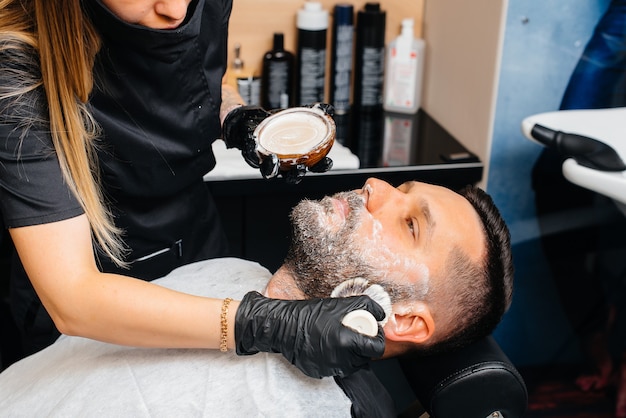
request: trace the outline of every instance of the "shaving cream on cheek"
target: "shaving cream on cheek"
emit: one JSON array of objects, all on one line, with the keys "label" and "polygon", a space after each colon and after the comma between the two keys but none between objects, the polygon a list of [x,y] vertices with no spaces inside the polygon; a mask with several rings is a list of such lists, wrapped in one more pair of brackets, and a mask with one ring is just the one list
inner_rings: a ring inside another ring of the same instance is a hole
[{"label": "shaving cream on cheek", "polygon": [[415,289],[420,289],[413,295],[419,299],[423,299],[429,291],[430,270],[428,266],[411,257],[401,257],[389,251],[388,258],[390,261],[390,265],[387,271],[391,272],[389,279],[395,281],[399,281],[411,286]]},{"label": "shaving cream on cheek", "polygon": [[384,244],[382,232],[383,228],[381,223],[368,212],[367,213],[364,224],[369,226],[369,230],[366,235],[362,238],[364,244],[360,246],[363,257],[367,258],[369,260],[374,260],[377,267],[386,272],[394,263],[392,260],[396,257],[386,244]]},{"label": "shaving cream on cheek", "polygon": [[428,290],[428,286],[430,271],[427,265],[419,262],[411,257],[399,255],[384,242],[383,227],[380,222],[369,215],[369,219],[371,219],[371,234],[365,238],[365,245],[361,247],[364,256],[371,260],[376,260],[376,265],[383,271],[390,272],[390,278],[395,277],[399,280],[404,281],[408,280],[424,289],[424,295]]},{"label": "shaving cream on cheek", "polygon": [[411,267],[410,268],[414,273],[416,281],[422,281],[425,283],[429,282],[428,281],[430,276],[430,272],[429,267],[425,265],[426,264],[413,262]]}]

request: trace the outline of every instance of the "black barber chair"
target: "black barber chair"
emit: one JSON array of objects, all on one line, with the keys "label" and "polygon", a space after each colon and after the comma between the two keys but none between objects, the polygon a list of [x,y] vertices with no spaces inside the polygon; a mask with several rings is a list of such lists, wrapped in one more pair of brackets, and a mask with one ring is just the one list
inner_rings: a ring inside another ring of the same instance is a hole
[{"label": "black barber chair", "polygon": [[528,395],[524,380],[493,338],[489,336],[463,349],[445,354],[429,356],[406,356],[399,359],[400,366],[418,401],[401,414],[401,418],[415,417],[448,418],[518,418],[524,415],[528,402]]}]

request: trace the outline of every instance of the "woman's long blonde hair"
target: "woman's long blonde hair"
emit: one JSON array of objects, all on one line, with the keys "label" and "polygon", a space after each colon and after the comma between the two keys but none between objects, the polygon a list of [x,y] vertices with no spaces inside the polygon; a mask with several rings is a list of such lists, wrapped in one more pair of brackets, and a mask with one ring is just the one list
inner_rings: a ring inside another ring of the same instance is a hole
[{"label": "woman's long blonde hair", "polygon": [[49,125],[53,142],[65,180],[83,208],[89,220],[95,241],[108,256],[119,265],[124,266],[124,247],[121,237],[121,232],[113,223],[111,214],[106,206],[100,186],[94,140],[98,132],[97,125],[88,111],[86,105],[93,86],[93,66],[100,40],[91,23],[85,15],[80,0],[0,0],[0,50],[16,52],[13,56],[28,56],[28,51],[38,51],[41,78],[32,76],[37,73],[36,68],[27,70],[23,75],[23,83],[0,91],[0,100],[13,98],[17,100],[26,93],[43,85],[47,100]]}]

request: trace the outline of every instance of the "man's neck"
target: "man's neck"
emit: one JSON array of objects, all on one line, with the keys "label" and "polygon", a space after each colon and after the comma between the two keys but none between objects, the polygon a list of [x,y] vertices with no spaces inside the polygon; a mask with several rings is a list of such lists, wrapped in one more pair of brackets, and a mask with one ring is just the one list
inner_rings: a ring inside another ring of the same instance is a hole
[{"label": "man's neck", "polygon": [[265,295],[272,298],[290,300],[305,299],[304,293],[300,290],[296,284],[292,274],[290,272],[285,266],[281,266],[272,277],[266,286]]}]

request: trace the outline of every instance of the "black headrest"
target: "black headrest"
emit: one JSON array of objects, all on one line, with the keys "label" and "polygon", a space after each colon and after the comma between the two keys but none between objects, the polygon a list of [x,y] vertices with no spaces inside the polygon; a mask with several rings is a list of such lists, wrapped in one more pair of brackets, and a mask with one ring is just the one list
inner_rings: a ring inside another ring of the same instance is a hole
[{"label": "black headrest", "polygon": [[409,355],[399,358],[400,365],[408,381],[421,404],[432,418],[487,418],[497,411],[506,418],[522,417],[528,405],[528,395],[524,380],[493,338],[489,336],[465,348],[448,353],[428,356]]}]

